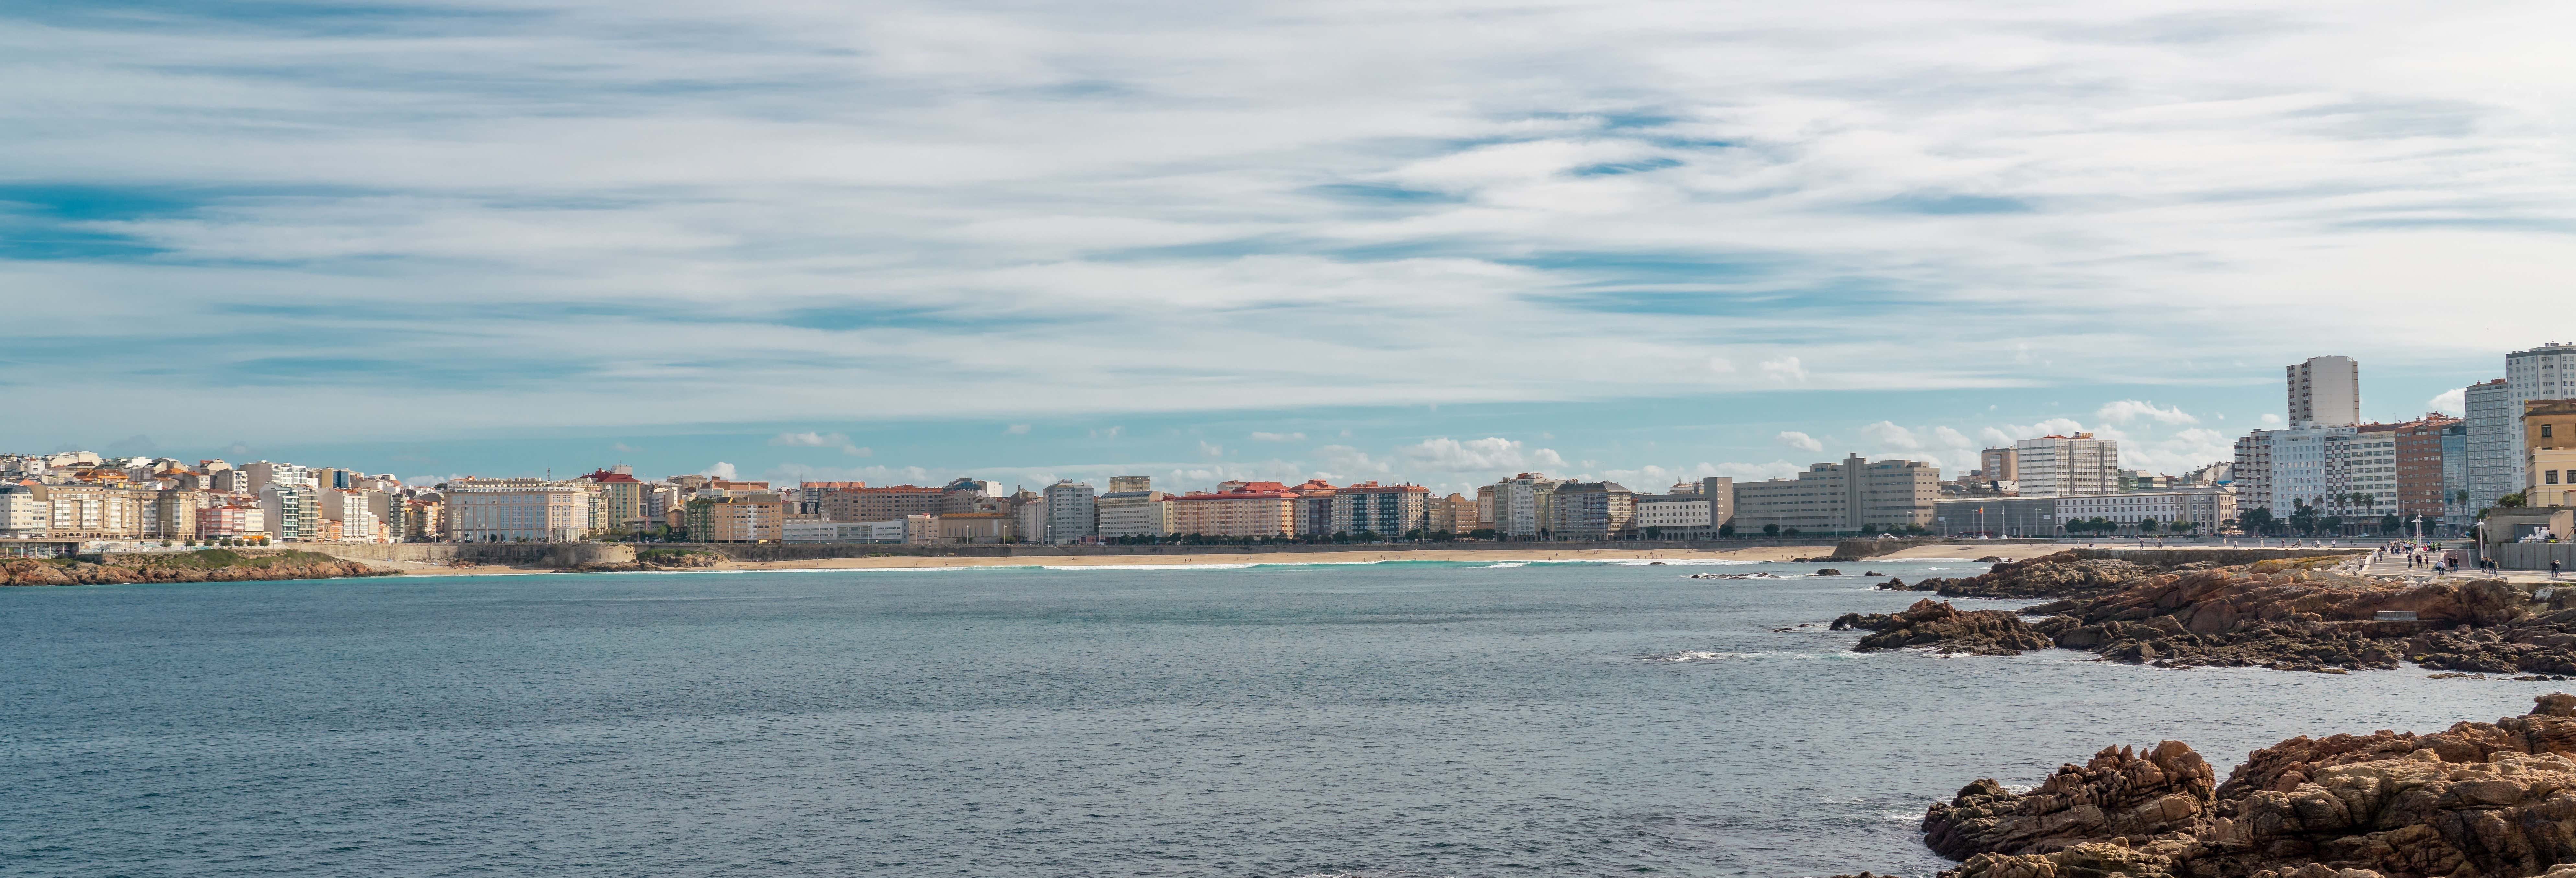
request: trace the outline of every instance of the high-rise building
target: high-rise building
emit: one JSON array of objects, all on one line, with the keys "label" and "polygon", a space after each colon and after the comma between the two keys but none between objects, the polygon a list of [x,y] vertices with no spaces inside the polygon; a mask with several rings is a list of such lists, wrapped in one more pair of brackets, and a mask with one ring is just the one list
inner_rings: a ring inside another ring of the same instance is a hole
[{"label": "high-rise building", "polygon": [[2294,428],[2304,426],[2352,426],[2360,423],[2360,405],[2357,361],[2341,356],[2320,356],[2286,367],[2286,384],[2289,424]]},{"label": "high-rise building", "polygon": [[2119,455],[2117,441],[2098,439],[2090,433],[2079,432],[2070,437],[2055,435],[2018,441],[2014,447],[2020,497],[2075,496],[2116,493],[2119,489],[2118,469]]},{"label": "high-rise building", "polygon": [[1430,493],[1427,487],[1412,485],[1383,485],[1370,481],[1343,486],[1333,491],[1333,532],[1355,534],[1370,533],[1389,538],[1401,537],[1414,530],[1428,530]]},{"label": "high-rise building", "polygon": [[2533,507],[2569,505],[2569,493],[2576,484],[2576,400],[2561,399],[2533,401],[2525,404],[2522,418],[2525,441],[2526,505]]},{"label": "high-rise building", "polygon": [[1057,543],[1072,543],[1097,535],[1096,500],[1093,488],[1089,483],[1065,479],[1043,489],[1043,500],[1046,504],[1046,533],[1042,535],[1026,535],[1028,539]]},{"label": "high-rise building", "polygon": [[1625,532],[1633,526],[1636,515],[1636,494],[1616,482],[1596,482],[1568,482],[1559,484],[1553,492],[1551,534],[1560,538],[1599,539]]},{"label": "high-rise building", "polygon": [[2427,413],[2422,419],[2395,425],[2395,465],[2397,481],[2397,514],[2410,520],[2420,515],[2428,520],[2428,526],[2439,524],[2450,507],[2455,505],[2446,484],[2445,436],[2462,424],[2462,420],[2437,413]]},{"label": "high-rise building", "polygon": [[1126,492],[1147,491],[1151,490],[1151,476],[1114,476],[1109,478],[1108,492]]},{"label": "high-rise building", "polygon": [[[1551,521],[1552,493],[1560,481],[1548,478],[1542,473],[1521,473],[1492,485],[1491,507],[1487,525],[1503,537],[1530,537],[1543,536]],[[1480,502],[1484,495],[1480,489]]]},{"label": "high-rise building", "polygon": [[2466,387],[2463,392],[2466,460],[2465,487],[2470,496],[2466,504],[2471,513],[2494,506],[2498,499],[2520,489],[2519,439],[2521,406],[2515,401],[2507,379],[2495,379]]},{"label": "high-rise building", "polygon": [[2328,482],[2327,507],[2337,515],[2373,517],[2396,513],[2400,509],[2397,459],[2399,424],[2368,424],[2356,427],[2353,432],[2330,437],[2326,445]]},{"label": "high-rise building", "polygon": [[[2523,415],[2527,404],[2535,401],[2576,399],[2576,344],[2553,342],[2545,345],[2507,354],[2506,385],[2510,400],[2506,414],[2517,419]],[[2510,431],[2512,442],[2508,452],[2512,471],[2509,477],[2510,490],[2519,490],[2535,482],[2528,474],[2527,455],[2531,447],[2525,440],[2527,432],[2517,423]]]},{"label": "high-rise building", "polygon": [[[2468,475],[2467,426],[2464,420],[2455,420],[2442,429],[2439,437],[2442,463],[2443,512],[2438,524],[2453,528],[2465,528],[2474,521],[2475,510],[2468,505]],[[2426,533],[2433,532],[2429,522]]]}]

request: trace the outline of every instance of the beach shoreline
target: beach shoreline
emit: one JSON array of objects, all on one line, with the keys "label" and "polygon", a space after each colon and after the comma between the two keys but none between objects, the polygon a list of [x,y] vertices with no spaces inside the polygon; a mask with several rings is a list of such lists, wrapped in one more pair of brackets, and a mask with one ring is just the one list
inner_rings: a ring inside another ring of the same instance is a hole
[{"label": "beach shoreline", "polygon": [[[1534,543],[1530,548],[1482,548],[1465,550],[1379,549],[1360,547],[1334,552],[1188,552],[1184,546],[1169,554],[954,556],[901,555],[762,561],[722,561],[708,567],[674,568],[678,572],[805,570],[956,569],[986,567],[1096,567],[1307,565],[1426,561],[1510,563],[1515,562],[1729,561],[1742,563],[1787,562],[1801,558],[1820,558],[1833,552],[1834,545],[1749,547],[1736,549],[1562,549]],[[1873,561],[1902,561],[1940,558],[1966,560],[1991,556],[2010,561],[2047,554],[2066,548],[2052,544],[1966,542],[1912,546],[1895,553],[1852,562],[1814,562],[1851,567]],[[497,575],[551,573],[554,568],[532,566],[403,564],[400,572],[412,575]]]}]

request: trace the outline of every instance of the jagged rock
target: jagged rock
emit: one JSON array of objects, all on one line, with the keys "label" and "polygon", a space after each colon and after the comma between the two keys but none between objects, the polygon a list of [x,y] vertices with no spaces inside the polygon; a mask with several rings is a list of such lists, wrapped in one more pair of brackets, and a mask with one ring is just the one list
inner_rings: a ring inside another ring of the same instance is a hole
[{"label": "jagged rock", "polygon": [[1930,807],[1923,823],[1928,847],[1964,862],[1940,878],[2409,878],[2576,878],[2576,696],[2555,693],[2537,698],[2532,713],[2488,723],[2463,722],[2435,735],[2390,732],[2291,739],[2253,753],[2214,789],[2208,765],[2180,743],[2166,742],[2143,754],[2107,748],[2084,767],[2064,766],[2030,794],[2012,794],[1990,779],[1970,783],[1951,802]]},{"label": "jagged rock", "polygon": [[1962,789],[1950,804],[1933,804],[1922,821],[1927,843],[1935,852],[1956,859],[1983,853],[2021,854],[2044,853],[2086,841],[2157,836],[2190,830],[2209,809],[2216,784],[2213,769],[2196,753],[2180,742],[2166,741],[2141,754],[2124,747],[2102,749],[2085,766],[2064,765],[2029,794],[2012,794],[1992,780],[1979,780]]},{"label": "jagged rock", "polygon": [[1951,604],[1925,598],[1897,614],[1848,614],[1832,622],[1831,630],[1864,629],[1874,631],[1856,646],[1857,651],[1868,652],[1932,645],[1938,652],[1986,655],[2016,655],[2025,650],[2047,648],[2052,643],[2010,612],[1996,610],[1960,611]]},{"label": "jagged rock", "polygon": [[2004,559],[1998,556],[1990,555],[1974,559],[1971,563],[1995,563],[2000,562]]},{"label": "jagged rock", "polygon": [[1840,570],[1833,568],[1823,568],[1816,571],[1815,575],[1820,576],[1836,576],[1843,575]]}]

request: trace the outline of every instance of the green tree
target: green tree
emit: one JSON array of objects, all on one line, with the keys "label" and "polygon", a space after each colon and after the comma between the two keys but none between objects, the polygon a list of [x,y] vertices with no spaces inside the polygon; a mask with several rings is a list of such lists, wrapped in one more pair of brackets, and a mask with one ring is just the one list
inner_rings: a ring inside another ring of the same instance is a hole
[{"label": "green tree", "polygon": [[1658,526],[1647,526],[1644,530],[1644,535],[1646,539],[1651,540],[1661,539],[1661,528]]},{"label": "green tree", "polygon": [[2314,534],[2318,526],[2320,515],[2316,507],[2310,505],[2304,501],[2294,499],[2294,510],[2288,521],[2291,528],[2304,536]]},{"label": "green tree", "polygon": [[1766,523],[1763,528],[1763,533],[1768,537],[1777,537],[1781,532],[1780,526],[1776,523]]},{"label": "green tree", "polygon": [[1800,529],[1793,527],[1782,529],[1781,533],[1785,536],[1792,537],[1800,536]]},{"label": "green tree", "polygon": [[2496,508],[2526,508],[2528,500],[2525,492],[2516,492],[2504,495],[2498,499],[2495,505]]},{"label": "green tree", "polygon": [[2156,520],[2150,517],[2144,517],[2137,524],[2138,531],[2142,534],[2150,534],[2155,532],[2158,528],[2158,524]]},{"label": "green tree", "polygon": [[1718,535],[1722,537],[1731,537],[1735,535],[1736,529],[1732,521],[1721,524],[1718,530]]},{"label": "green tree", "polygon": [[2276,523],[2272,512],[2266,507],[2256,507],[2251,509],[2241,511],[2236,519],[2241,530],[2257,534],[2268,533]]}]

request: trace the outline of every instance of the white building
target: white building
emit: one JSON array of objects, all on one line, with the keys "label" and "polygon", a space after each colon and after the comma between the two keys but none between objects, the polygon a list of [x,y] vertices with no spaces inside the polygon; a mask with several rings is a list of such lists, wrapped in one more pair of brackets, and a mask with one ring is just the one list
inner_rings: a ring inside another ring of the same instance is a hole
[{"label": "white building", "polygon": [[[1482,516],[1498,534],[1508,537],[1536,537],[1549,523],[1554,489],[1560,482],[1539,473],[1521,473],[1491,485],[1491,509],[1479,509]],[[1489,498],[1480,490],[1480,505]]]},{"label": "white building", "polygon": [[577,541],[585,537],[597,516],[598,494],[585,483],[550,481],[532,478],[461,479],[450,482],[445,496],[450,540],[456,542]]},{"label": "white building", "polygon": [[26,486],[11,484],[0,484],[0,537],[22,538],[41,537],[47,534],[50,513],[50,503],[36,498],[36,492]]},{"label": "white building", "polygon": [[2334,515],[2371,515],[2392,514],[2400,511],[2396,464],[2396,432],[2392,429],[2364,427],[2353,432],[2331,436],[2326,443],[2327,506]]},{"label": "white building", "polygon": [[2360,410],[2357,362],[2346,356],[2320,356],[2286,367],[2286,388],[2288,420],[2292,428],[2311,426],[2353,426],[2360,423]]},{"label": "white building", "polygon": [[2576,344],[2553,342],[2546,345],[2508,354],[2505,383],[2509,401],[2505,409],[2512,421],[2507,431],[2510,442],[2508,458],[2510,493],[2533,483],[2525,461],[2529,450],[2521,418],[2526,403],[2541,400],[2576,399]]},{"label": "white building", "polygon": [[2055,498],[2055,515],[2060,523],[2101,518],[2126,526],[2149,520],[2157,521],[2161,527],[2177,521],[2193,522],[2202,533],[2215,532],[2221,523],[2236,517],[2238,496],[2231,487],[2183,487],[2118,493]]},{"label": "white building", "polygon": [[[1046,529],[1042,539],[1052,543],[1072,543],[1097,535],[1096,500],[1092,484],[1065,479],[1043,489]],[[1030,534],[1031,539],[1037,539],[1038,535]]]},{"label": "white building", "polygon": [[1104,492],[1095,499],[1099,535],[1104,538],[1167,535],[1171,533],[1172,504],[1161,502],[1166,496],[1163,492],[1150,490]]},{"label": "white building", "polygon": [[262,518],[268,526],[268,533],[276,541],[312,541],[318,538],[320,517],[318,490],[307,484],[292,482],[274,481],[260,489],[258,503]]},{"label": "white building", "polygon": [[788,543],[873,543],[896,544],[905,543],[908,529],[906,520],[896,520],[873,522],[844,522],[815,519],[788,520],[781,524],[781,541]]},{"label": "white building", "polygon": [[1652,527],[1654,535],[1666,539],[1696,539],[1714,536],[1716,527],[1711,498],[1698,493],[1699,485],[1692,484],[1690,493],[1670,493],[1659,495],[1639,495],[1635,497],[1635,526],[1642,534]]},{"label": "white building", "polygon": [[2092,433],[2079,433],[2071,437],[2054,435],[2015,442],[2015,454],[2019,496],[2030,497],[2073,496],[2116,493],[2119,489],[2119,455],[2117,441],[2094,438]]}]

